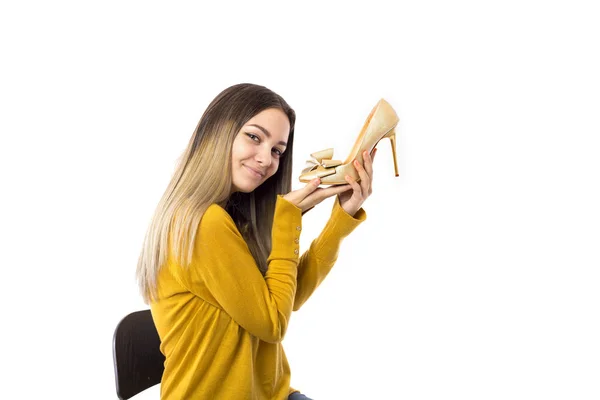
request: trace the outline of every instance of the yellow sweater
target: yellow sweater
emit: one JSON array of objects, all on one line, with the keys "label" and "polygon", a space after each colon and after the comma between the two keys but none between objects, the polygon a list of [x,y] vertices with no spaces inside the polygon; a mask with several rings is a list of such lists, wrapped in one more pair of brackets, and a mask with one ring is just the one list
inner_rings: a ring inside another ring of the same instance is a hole
[{"label": "yellow sweater", "polygon": [[281,342],[284,338],[292,310],[297,311],[324,279],[336,261],[341,242],[367,217],[362,207],[353,218],[342,209],[336,197],[331,216],[319,237],[315,239],[305,253],[299,256],[299,239],[302,225],[301,210],[278,195],[272,230],[272,250],[268,259],[268,272],[262,276],[243,238],[229,214],[217,204],[211,205],[204,214],[198,228],[192,264],[186,269],[169,260],[158,276],[158,301],[151,303],[151,310],[161,341],[161,350],[166,359],[161,385],[161,400],[207,399],[214,400],[285,400],[294,389],[290,387],[290,370]]}]

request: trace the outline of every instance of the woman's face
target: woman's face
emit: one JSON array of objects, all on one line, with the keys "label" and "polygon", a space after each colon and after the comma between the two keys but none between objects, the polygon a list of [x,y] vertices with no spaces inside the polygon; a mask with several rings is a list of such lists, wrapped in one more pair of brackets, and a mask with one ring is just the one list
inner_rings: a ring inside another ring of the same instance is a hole
[{"label": "woman's face", "polygon": [[234,140],[232,151],[232,186],[231,193],[238,192],[250,193],[270,177],[275,174],[279,166],[280,157],[286,149],[290,128],[290,124],[287,115],[279,109],[270,108],[261,112],[249,120],[242,128]]}]

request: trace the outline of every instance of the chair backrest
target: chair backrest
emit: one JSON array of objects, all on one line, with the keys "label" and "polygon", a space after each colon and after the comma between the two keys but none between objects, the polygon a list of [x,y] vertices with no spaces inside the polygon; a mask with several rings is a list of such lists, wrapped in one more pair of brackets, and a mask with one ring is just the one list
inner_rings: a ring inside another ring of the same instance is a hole
[{"label": "chair backrest", "polygon": [[113,340],[113,356],[115,373],[116,389],[119,399],[128,399],[148,388],[160,383],[164,369],[165,356],[160,352],[160,339],[152,318],[150,310],[144,310],[131,313],[122,319],[118,324],[115,330]]}]

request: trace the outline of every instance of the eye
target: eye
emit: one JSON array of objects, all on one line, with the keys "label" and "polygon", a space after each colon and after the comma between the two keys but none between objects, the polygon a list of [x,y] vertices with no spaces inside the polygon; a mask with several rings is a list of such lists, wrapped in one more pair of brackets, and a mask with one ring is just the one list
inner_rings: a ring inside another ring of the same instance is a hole
[{"label": "eye", "polygon": [[[260,138],[258,136],[251,133],[247,133],[246,131],[246,135],[252,140],[258,143],[260,142]],[[280,157],[283,155],[283,151],[280,150],[276,148],[274,148],[273,151],[276,152],[277,156]]]},{"label": "eye", "polygon": [[[255,135],[250,133],[246,133],[247,136],[250,137],[251,140],[255,141],[259,141],[260,139]],[[254,139],[255,137],[256,139],[256,140]]]}]

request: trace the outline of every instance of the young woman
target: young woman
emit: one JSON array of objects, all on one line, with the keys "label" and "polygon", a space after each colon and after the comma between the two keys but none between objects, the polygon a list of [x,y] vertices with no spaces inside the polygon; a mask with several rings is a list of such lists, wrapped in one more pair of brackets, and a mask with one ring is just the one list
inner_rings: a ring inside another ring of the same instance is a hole
[{"label": "young woman", "polygon": [[[320,284],[335,263],[341,243],[367,216],[361,205],[371,193],[372,155],[364,152],[364,165],[356,165],[361,182],[349,177],[348,184],[320,188],[318,178],[295,192],[291,189],[295,112],[280,96],[265,87],[251,84],[238,84],[224,90],[208,106],[197,126],[169,185],[158,205],[146,236],[137,269],[137,275],[141,293],[150,307],[161,341],[161,350],[166,358],[161,387],[161,399],[254,400],[309,399],[290,387],[290,369],[281,344],[293,310],[298,310]],[[300,256],[299,245],[303,213],[330,196],[337,195],[329,221],[307,251]]]}]

